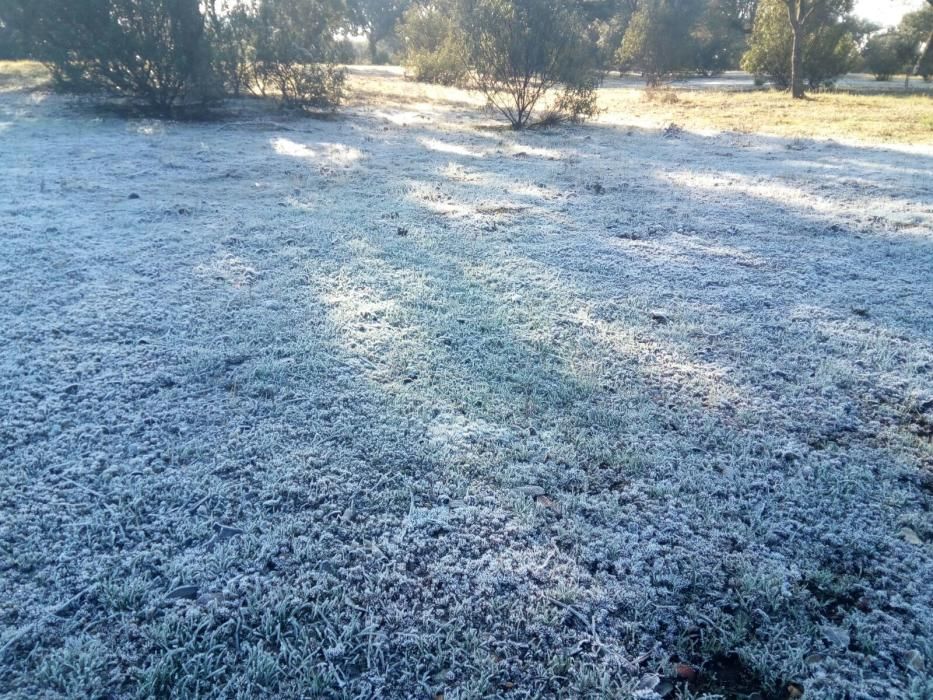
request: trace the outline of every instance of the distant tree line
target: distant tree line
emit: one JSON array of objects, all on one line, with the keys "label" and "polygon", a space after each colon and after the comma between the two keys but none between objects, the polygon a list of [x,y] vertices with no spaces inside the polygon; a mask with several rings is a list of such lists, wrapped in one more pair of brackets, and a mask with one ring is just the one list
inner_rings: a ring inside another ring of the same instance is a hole
[{"label": "distant tree line", "polygon": [[933,75],[933,0],[928,0],[928,4],[918,11],[905,15],[897,27],[876,34],[867,40],[862,53],[865,69],[875,75],[877,80],[888,80],[896,74],[904,74],[906,83],[911,75],[921,76],[925,80],[930,80]]},{"label": "distant tree line", "polygon": [[[896,53],[896,59],[888,59],[893,71],[929,76],[928,64],[933,60],[933,1],[924,9],[906,16],[899,29],[876,38],[880,27],[852,16],[853,0],[580,0],[561,3],[581,20],[570,26],[582,26],[599,71],[639,72],[651,86],[681,75],[714,75],[726,70],[741,68],[753,74],[759,82],[790,90],[795,97],[802,97],[806,88],[814,89],[831,85],[837,77],[864,66],[874,71],[875,56]],[[471,73],[462,46],[470,30],[468,4],[460,0],[411,0],[396,30],[404,61],[415,78],[451,84],[462,80]],[[548,0],[535,4],[547,7]]]},{"label": "distant tree line", "polygon": [[399,60],[417,80],[469,86],[484,92],[491,107],[519,129],[536,121],[583,120],[596,112],[595,87],[607,70],[638,72],[652,86],[676,76],[713,74],[740,67],[798,97],[863,64],[881,78],[902,72],[930,76],[933,59],[933,0],[921,11],[908,15],[897,29],[886,32],[851,16],[853,0],[0,0],[0,58],[31,57],[47,64],[58,87],[76,92],[110,92],[163,115],[202,109],[228,96],[265,95],[295,108],[332,109],[343,97],[345,73],[341,66],[357,59],[348,37],[363,35],[369,62]]}]

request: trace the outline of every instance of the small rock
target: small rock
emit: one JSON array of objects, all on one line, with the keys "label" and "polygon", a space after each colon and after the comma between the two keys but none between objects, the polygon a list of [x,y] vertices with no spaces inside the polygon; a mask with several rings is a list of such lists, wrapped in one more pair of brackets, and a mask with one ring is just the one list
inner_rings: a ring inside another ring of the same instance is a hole
[{"label": "small rock", "polygon": [[908,543],[914,545],[922,545],[923,543],[922,539],[919,536],[913,529],[908,527],[903,527],[900,532],[900,536]]},{"label": "small rock", "polygon": [[664,313],[657,311],[653,311],[649,313],[649,317],[655,322],[660,324],[664,324],[668,323],[669,319]]}]

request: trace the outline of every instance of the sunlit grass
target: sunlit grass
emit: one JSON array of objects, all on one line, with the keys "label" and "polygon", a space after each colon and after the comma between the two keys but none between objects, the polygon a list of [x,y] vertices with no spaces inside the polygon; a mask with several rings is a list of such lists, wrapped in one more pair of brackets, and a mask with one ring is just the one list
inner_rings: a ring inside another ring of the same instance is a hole
[{"label": "sunlit grass", "polygon": [[[600,100],[604,121],[658,128],[674,123],[689,131],[727,131],[764,134],[790,138],[830,138],[878,143],[933,144],[933,95],[885,93],[865,94],[846,92],[812,93],[804,101],[792,101],[785,92],[770,90],[727,91],[722,90],[670,89],[647,91],[638,87],[607,87],[601,89]],[[485,101],[478,93],[456,88],[406,81],[400,68],[351,68],[348,77],[348,107],[382,110],[409,110],[408,117],[420,113],[430,114],[450,110],[480,110]],[[49,74],[43,65],[31,61],[0,61],[0,91],[37,88],[48,82]],[[396,118],[406,119],[404,112]]]},{"label": "sunlit grass", "polygon": [[[636,125],[651,128],[662,128],[673,122],[689,131],[727,131],[764,134],[792,138],[830,138],[877,143],[933,144],[933,95],[920,94],[829,92],[810,94],[804,101],[794,101],[784,92],[766,89],[742,91],[675,89],[647,91],[639,87],[604,87],[600,92],[601,121]],[[350,103],[355,106],[433,111],[444,108],[455,109],[481,108],[485,102],[479,94],[456,88],[405,81],[401,75],[388,72],[352,73],[349,77]]]},{"label": "sunlit grass", "polygon": [[40,63],[32,61],[0,61],[0,92],[11,90],[36,88],[48,82],[50,78],[48,70]]},{"label": "sunlit grass", "polygon": [[786,93],[772,90],[737,91],[667,90],[655,94],[632,88],[603,89],[600,101],[608,119],[623,119],[634,116],[661,126],[673,122],[688,130],[707,130],[758,133],[793,138],[830,138],[889,143],[933,144],[933,97],[919,94],[901,95],[893,94],[815,93],[800,101],[791,100]]}]

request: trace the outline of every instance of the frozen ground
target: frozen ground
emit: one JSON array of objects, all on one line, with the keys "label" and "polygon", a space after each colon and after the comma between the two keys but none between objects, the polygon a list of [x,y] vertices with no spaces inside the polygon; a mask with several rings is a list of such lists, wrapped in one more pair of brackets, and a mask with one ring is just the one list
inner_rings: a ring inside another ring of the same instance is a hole
[{"label": "frozen ground", "polygon": [[4,697],[647,698],[700,696],[806,698],[930,698],[933,660],[933,153],[739,135],[664,134],[611,124],[520,134],[484,128],[467,105],[355,108],[335,119],[172,125],[100,117],[41,94],[6,92],[0,98],[0,695]]}]

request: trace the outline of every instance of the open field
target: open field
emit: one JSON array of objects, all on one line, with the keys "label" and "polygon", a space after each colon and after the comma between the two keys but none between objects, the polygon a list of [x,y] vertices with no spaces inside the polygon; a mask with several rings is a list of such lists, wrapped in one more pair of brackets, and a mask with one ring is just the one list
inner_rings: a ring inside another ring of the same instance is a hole
[{"label": "open field", "polygon": [[[933,147],[933,88],[919,80],[915,81],[916,90],[905,94],[890,87],[896,83],[883,83],[891,92],[880,92],[875,83],[853,75],[841,83],[859,88],[859,93],[847,91],[812,93],[803,101],[791,101],[785,92],[763,89],[751,89],[751,79],[730,74],[721,78],[680,81],[662,89],[646,90],[644,84],[630,77],[623,79],[609,76],[600,92],[601,123],[655,129],[674,124],[687,130],[708,133],[725,131],[807,139],[831,139],[849,142],[925,145]],[[381,104],[406,109],[416,106],[429,112],[444,107],[484,106],[480,95],[458,89],[404,82],[401,68],[351,68],[351,100],[362,106],[377,98]]]},{"label": "open field", "polygon": [[[805,101],[791,101],[784,92],[755,88],[749,75],[733,72],[717,77],[677,81],[659,90],[646,90],[643,82],[633,77],[608,77],[600,93],[601,123],[656,129],[673,124],[690,131],[754,133],[791,138],[833,139],[848,142],[924,145],[933,147],[933,84],[914,79],[909,92],[903,92],[901,81],[877,82],[864,75],[852,75],[839,80],[840,91],[811,93]],[[467,107],[482,108],[485,102],[478,94],[453,88],[402,81],[404,70],[398,67],[350,66],[349,71],[349,96],[351,105],[365,107],[375,104],[405,112],[415,107],[429,113]],[[0,61],[0,91],[23,86],[35,88],[47,80],[47,75],[38,63]]]},{"label": "open field", "polygon": [[640,126],[612,113],[592,125],[517,133],[490,127],[470,95],[355,73],[356,94],[347,109],[327,121],[255,114],[206,125],[120,120],[40,91],[5,89],[0,97],[0,697],[620,698],[930,698],[933,686],[933,150],[913,126],[845,135],[855,143],[739,132],[700,133],[687,113],[667,132],[662,111]]}]

